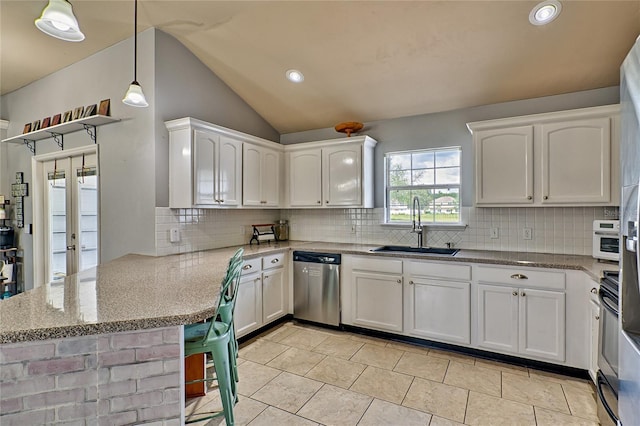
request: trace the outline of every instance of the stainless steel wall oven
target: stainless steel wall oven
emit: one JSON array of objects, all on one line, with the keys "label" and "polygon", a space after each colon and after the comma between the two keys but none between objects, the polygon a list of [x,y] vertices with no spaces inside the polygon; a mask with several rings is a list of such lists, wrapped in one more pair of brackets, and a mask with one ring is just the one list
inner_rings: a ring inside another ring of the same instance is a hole
[{"label": "stainless steel wall oven", "polygon": [[598,363],[599,370],[597,380],[597,389],[600,411],[604,411],[615,425],[618,420],[617,396],[619,391],[618,366],[619,308],[618,309],[619,293],[618,272],[612,272],[606,271],[600,285],[599,296],[601,306]]}]

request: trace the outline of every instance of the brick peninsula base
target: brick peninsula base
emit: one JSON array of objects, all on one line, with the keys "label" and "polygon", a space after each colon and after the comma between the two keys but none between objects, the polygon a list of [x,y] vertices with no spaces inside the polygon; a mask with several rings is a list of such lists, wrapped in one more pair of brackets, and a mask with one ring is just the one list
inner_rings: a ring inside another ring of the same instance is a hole
[{"label": "brick peninsula base", "polygon": [[1,425],[76,424],[117,425],[148,423],[170,425],[180,425],[183,417],[183,362],[181,346],[182,338],[182,325],[162,328],[28,342],[0,344],[0,421]]}]

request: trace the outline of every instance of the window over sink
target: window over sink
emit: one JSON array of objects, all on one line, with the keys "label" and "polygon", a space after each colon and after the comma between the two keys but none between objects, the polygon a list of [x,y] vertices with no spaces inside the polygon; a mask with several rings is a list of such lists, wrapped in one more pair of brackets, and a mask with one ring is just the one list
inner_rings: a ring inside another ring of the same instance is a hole
[{"label": "window over sink", "polygon": [[459,224],[461,220],[460,212],[461,208],[461,147],[448,147],[444,148],[385,153],[385,224],[409,224],[412,220],[413,197],[417,196],[420,202],[420,213],[422,224]]}]

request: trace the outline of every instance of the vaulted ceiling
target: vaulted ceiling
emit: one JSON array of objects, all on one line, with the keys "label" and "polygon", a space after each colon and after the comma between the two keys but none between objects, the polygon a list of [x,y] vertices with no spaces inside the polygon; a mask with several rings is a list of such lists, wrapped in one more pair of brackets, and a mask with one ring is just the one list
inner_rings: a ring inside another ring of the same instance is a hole
[{"label": "vaulted ceiling", "polygon": [[[370,121],[619,85],[619,66],[640,33],[640,0],[626,1],[562,1],[562,14],[547,26],[532,26],[527,18],[536,1],[226,1],[139,0],[139,30],[154,26],[178,39],[281,133],[329,127],[343,121]],[[81,43],[64,42],[44,35],[33,25],[47,1],[0,0],[0,84],[3,95],[132,36],[133,1],[73,0],[73,9],[87,38]],[[301,69],[306,79],[297,85],[284,79],[286,69]]]}]

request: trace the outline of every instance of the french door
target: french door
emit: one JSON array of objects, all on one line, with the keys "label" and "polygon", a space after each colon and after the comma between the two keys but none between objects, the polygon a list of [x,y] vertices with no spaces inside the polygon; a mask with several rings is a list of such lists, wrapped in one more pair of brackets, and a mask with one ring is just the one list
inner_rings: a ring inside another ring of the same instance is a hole
[{"label": "french door", "polygon": [[95,266],[99,263],[99,188],[97,162],[97,151],[61,156],[40,162],[38,166],[40,184],[41,206],[38,213],[42,231],[41,238],[41,258],[44,267],[42,271],[44,282],[56,282],[67,276]]}]

